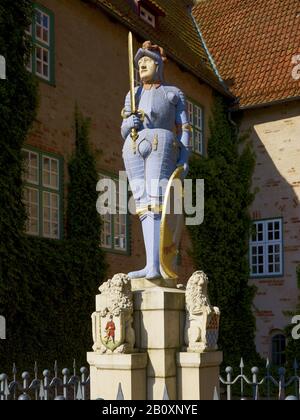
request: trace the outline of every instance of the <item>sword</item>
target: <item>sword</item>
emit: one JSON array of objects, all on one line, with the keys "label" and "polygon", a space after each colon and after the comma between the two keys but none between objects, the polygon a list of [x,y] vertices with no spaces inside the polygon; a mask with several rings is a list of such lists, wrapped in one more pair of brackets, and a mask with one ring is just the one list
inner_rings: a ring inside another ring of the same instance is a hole
[{"label": "sword", "polygon": [[[131,115],[136,115],[138,114],[138,110],[136,108],[135,91],[134,70],[134,66],[133,45],[133,39],[132,34],[133,33],[129,32],[128,39],[128,43],[129,65],[129,72],[130,88],[131,110]],[[130,133],[133,143],[133,149],[135,155],[136,153],[136,142],[139,137],[138,133],[135,127],[131,129],[131,135]]]}]

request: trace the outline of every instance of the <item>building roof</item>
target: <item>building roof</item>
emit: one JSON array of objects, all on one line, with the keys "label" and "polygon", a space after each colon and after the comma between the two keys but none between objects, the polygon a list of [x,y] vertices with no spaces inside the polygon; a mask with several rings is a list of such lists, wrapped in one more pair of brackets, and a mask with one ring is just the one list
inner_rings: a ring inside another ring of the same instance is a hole
[{"label": "building roof", "polygon": [[145,40],[150,40],[164,48],[168,57],[199,78],[221,93],[227,96],[232,96],[224,84],[222,84],[215,73],[190,12],[188,5],[192,5],[193,1],[181,0],[146,0],[151,3],[165,15],[160,16],[158,26],[154,28],[142,20],[137,13],[137,4],[139,0],[87,0],[97,5],[105,11],[116,18],[133,32]]},{"label": "building roof", "polygon": [[293,78],[292,74],[296,64],[292,62],[293,58],[300,53],[299,35],[300,31],[300,0],[202,0],[194,7],[193,12],[209,51],[223,79],[230,88],[231,92],[239,98],[240,108],[252,107],[291,99],[300,97],[300,79]]}]

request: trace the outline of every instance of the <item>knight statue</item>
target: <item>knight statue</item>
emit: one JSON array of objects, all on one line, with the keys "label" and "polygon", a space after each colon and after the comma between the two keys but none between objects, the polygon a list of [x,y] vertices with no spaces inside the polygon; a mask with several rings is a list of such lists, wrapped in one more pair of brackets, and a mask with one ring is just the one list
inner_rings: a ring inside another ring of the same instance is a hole
[{"label": "knight statue", "polygon": [[[191,130],[188,119],[185,96],[181,90],[164,82],[164,65],[166,58],[163,48],[146,41],[133,58],[131,37],[131,47],[129,41],[129,57],[132,53],[132,69],[130,66],[130,73],[131,89],[126,98],[124,108],[122,112],[123,119],[121,133],[124,140],[123,157],[126,170],[130,185],[136,205],[136,211],[141,221],[146,252],[146,266],[141,270],[132,272],[127,275],[132,279],[143,278],[150,280],[163,277],[167,278],[166,270],[162,270],[162,236],[164,232],[162,225],[162,216],[166,191],[168,183],[174,174],[179,174],[182,181],[189,170],[188,163],[191,147]],[[134,87],[134,67],[139,71],[140,86]]]}]

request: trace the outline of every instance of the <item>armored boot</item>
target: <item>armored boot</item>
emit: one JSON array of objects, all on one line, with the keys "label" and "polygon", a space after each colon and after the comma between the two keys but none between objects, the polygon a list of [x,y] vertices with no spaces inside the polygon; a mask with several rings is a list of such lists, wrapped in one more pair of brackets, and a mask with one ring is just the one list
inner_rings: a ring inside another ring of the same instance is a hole
[{"label": "armored boot", "polygon": [[146,278],[150,280],[162,277],[160,270],[160,258],[159,254],[160,246],[160,232],[161,218],[161,214],[149,213],[147,219],[149,219],[148,226],[148,235],[146,240],[147,242],[147,271]]},{"label": "armored boot", "polygon": [[160,242],[160,229],[161,215],[150,212],[148,212],[142,216],[141,219],[144,241],[146,249],[147,262],[145,268],[141,270],[128,273],[128,276],[133,279],[140,278],[155,279],[161,277],[160,268],[159,250]]}]

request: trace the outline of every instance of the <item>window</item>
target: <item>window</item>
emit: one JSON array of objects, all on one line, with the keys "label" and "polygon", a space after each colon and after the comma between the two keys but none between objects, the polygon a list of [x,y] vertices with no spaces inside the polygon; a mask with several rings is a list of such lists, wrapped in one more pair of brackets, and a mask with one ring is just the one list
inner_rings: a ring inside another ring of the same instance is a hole
[{"label": "window", "polygon": [[54,84],[54,16],[52,12],[40,6],[35,6],[35,15],[32,23],[26,32],[31,37],[34,46],[27,67],[28,70],[42,79]]},{"label": "window", "polygon": [[203,113],[203,108],[200,106],[194,103],[187,99],[188,110],[188,114],[189,122],[192,128],[192,132],[193,150],[196,153],[203,155],[204,153],[204,148],[203,125],[203,120],[204,122]]},{"label": "window", "polygon": [[277,334],[272,337],[272,364],[276,366],[281,366],[281,367],[285,364],[286,358],[285,359],[286,340],[285,336],[282,334]]},{"label": "window", "polygon": [[[129,222],[127,209],[127,203],[126,208],[120,208],[120,198],[119,183],[117,178],[113,178],[102,174],[100,174],[100,179],[108,178],[115,181],[116,189],[116,214],[106,214],[102,216],[102,225],[101,240],[101,244],[104,249],[126,253],[129,253]],[[127,191],[126,189],[126,196],[122,198],[124,203],[128,202]],[[123,213],[127,214],[120,214],[121,209]]]},{"label": "window", "polygon": [[282,219],[272,219],[274,220],[255,221],[254,224],[252,236],[250,242],[250,253],[251,275],[255,277],[274,276],[283,275],[283,247],[282,242],[283,238],[282,227]]},{"label": "window", "polygon": [[31,235],[54,239],[60,239],[62,235],[62,229],[61,227],[62,221],[62,161],[59,157],[50,156],[42,152],[24,149],[22,153],[25,165],[24,178],[25,187],[24,190],[24,202],[26,206],[28,216],[26,224],[26,233]]},{"label": "window", "polygon": [[142,6],[140,6],[140,15],[141,19],[148,23],[149,24],[153,27],[155,28],[156,24],[156,19],[155,15],[150,12]]}]

